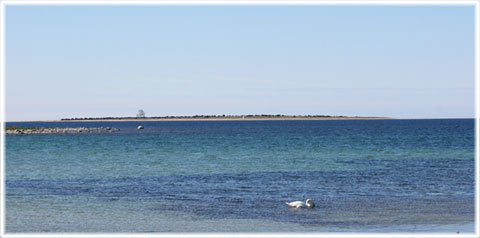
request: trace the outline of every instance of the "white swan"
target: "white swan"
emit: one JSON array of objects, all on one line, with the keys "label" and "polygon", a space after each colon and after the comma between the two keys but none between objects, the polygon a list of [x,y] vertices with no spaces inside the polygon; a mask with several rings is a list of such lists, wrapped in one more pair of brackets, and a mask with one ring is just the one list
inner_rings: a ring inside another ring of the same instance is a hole
[{"label": "white swan", "polygon": [[307,199],[306,202],[298,201],[290,202],[286,202],[287,206],[291,207],[292,208],[311,208],[315,207],[313,200],[309,199]]}]

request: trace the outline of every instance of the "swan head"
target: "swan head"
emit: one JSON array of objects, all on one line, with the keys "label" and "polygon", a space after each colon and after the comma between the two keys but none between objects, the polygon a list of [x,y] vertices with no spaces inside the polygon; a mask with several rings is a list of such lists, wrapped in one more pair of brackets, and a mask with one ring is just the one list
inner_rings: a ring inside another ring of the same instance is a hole
[{"label": "swan head", "polygon": [[308,199],[307,198],[306,203],[307,206],[312,208],[316,206],[315,205],[313,201],[314,200]]}]

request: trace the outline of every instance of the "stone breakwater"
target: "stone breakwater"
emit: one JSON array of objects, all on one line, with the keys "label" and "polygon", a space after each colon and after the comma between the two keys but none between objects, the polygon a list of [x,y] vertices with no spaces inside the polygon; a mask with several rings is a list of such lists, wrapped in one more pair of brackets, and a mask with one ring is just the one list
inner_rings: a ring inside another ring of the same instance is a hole
[{"label": "stone breakwater", "polygon": [[34,128],[22,129],[24,128],[16,129],[8,129],[4,132],[7,134],[55,134],[88,133],[111,133],[121,130],[117,128],[106,127],[94,128],[80,127],[78,128]]}]

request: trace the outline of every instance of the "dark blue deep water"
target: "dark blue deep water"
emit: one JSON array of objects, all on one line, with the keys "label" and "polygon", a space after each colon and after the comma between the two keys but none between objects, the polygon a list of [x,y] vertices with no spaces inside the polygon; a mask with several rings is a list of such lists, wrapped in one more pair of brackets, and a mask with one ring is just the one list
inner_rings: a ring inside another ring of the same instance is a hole
[{"label": "dark blue deep water", "polygon": [[[76,122],[13,122],[6,125],[49,127],[116,127],[121,131],[113,133],[20,135],[6,135],[6,232],[352,232],[473,232],[475,174],[474,119],[444,119],[438,120],[343,120],[267,121]],[[311,209],[288,209],[285,201],[303,200],[312,198],[318,207]],[[136,130],[137,125],[143,125],[145,130]]]}]

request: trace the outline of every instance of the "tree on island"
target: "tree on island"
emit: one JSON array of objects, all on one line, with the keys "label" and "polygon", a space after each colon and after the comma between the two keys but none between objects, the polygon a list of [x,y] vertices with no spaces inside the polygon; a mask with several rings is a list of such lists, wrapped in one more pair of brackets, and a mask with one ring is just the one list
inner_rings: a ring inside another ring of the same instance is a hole
[{"label": "tree on island", "polygon": [[140,117],[144,118],[145,117],[145,113],[141,108],[138,112],[138,115],[137,113],[136,117]]}]

